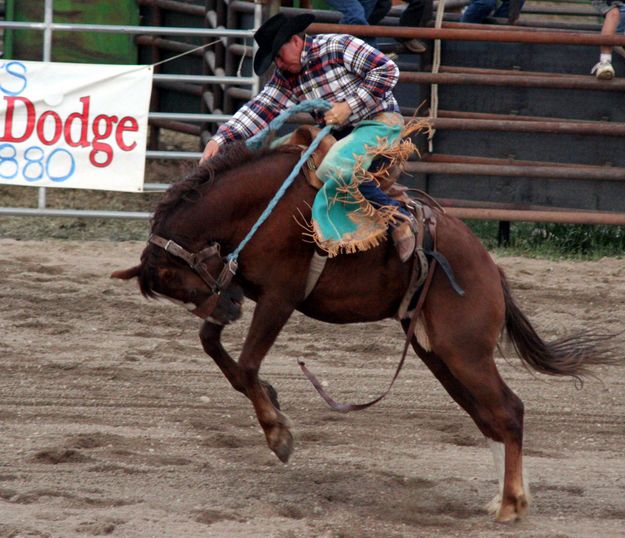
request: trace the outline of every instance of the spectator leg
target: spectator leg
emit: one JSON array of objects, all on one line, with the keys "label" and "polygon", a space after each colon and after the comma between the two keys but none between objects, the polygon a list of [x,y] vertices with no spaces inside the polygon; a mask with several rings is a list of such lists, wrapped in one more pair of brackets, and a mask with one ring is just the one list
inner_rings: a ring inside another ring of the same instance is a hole
[{"label": "spectator leg", "polygon": [[472,0],[462,15],[460,22],[467,23],[482,23],[485,19],[496,7],[496,0]]},{"label": "spectator leg", "polygon": [[[499,7],[494,12],[493,16],[499,18],[508,18],[510,13],[510,4],[509,0],[503,0]],[[520,0],[520,8],[521,10],[524,4],[524,0]]]}]

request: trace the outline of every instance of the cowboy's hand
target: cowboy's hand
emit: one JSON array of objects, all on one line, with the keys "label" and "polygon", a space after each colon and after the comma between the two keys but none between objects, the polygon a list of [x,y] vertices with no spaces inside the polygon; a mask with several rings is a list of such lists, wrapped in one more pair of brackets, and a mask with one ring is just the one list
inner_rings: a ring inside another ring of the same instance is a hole
[{"label": "cowboy's hand", "polygon": [[203,152],[202,156],[200,160],[200,164],[202,164],[218,153],[220,145],[215,140],[211,139],[207,144]]},{"label": "cowboy's hand", "polygon": [[324,119],[326,124],[330,124],[341,125],[346,122],[352,113],[351,108],[347,102],[338,102],[333,105],[324,115]]}]

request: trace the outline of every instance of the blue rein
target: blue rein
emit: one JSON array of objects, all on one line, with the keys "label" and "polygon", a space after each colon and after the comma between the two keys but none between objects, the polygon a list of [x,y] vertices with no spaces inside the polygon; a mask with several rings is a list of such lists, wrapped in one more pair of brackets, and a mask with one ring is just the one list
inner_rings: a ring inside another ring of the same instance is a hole
[{"label": "blue rein", "polygon": [[[318,146],[321,141],[331,130],[334,126],[326,125],[321,130],[297,162],[289,176],[285,180],[256,222],[234,251],[229,254],[226,258],[230,266],[236,266],[237,260],[240,253],[250,240],[262,224],[269,216],[290,185],[292,184],[302,167]],[[247,146],[253,149],[259,149],[271,130],[278,130],[286,121],[289,117],[298,112],[308,112],[314,110],[326,110],[330,109],[332,105],[328,101],[320,99],[306,101],[298,104],[284,111],[277,117],[264,129],[246,142]]]}]

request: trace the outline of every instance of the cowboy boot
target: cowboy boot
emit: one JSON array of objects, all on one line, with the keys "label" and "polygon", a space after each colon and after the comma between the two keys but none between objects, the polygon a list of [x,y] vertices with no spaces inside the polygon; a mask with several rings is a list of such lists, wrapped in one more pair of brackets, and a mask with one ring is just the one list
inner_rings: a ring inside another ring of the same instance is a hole
[{"label": "cowboy boot", "polygon": [[411,258],[414,252],[416,245],[416,240],[415,235],[418,229],[414,216],[406,217],[406,219],[402,222],[393,228],[392,235],[393,240],[396,249],[402,262],[405,262]]}]

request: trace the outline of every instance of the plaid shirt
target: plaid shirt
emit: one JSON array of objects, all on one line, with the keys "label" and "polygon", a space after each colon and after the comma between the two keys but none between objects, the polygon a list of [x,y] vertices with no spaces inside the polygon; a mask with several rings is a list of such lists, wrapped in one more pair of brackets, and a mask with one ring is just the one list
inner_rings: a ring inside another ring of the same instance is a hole
[{"label": "plaid shirt", "polygon": [[[300,102],[311,99],[325,99],[333,103],[346,101],[353,112],[347,122],[352,125],[382,112],[399,112],[399,107],[391,92],[399,79],[399,70],[396,64],[379,51],[357,38],[343,34],[327,34],[306,37],[301,57],[302,69],[298,74],[283,72],[277,68],[264,88],[256,97],[240,108],[230,120],[221,126],[213,137],[220,145],[227,141],[248,139],[261,130],[282,111]],[[323,123],[323,114],[314,114],[317,123]]]}]

